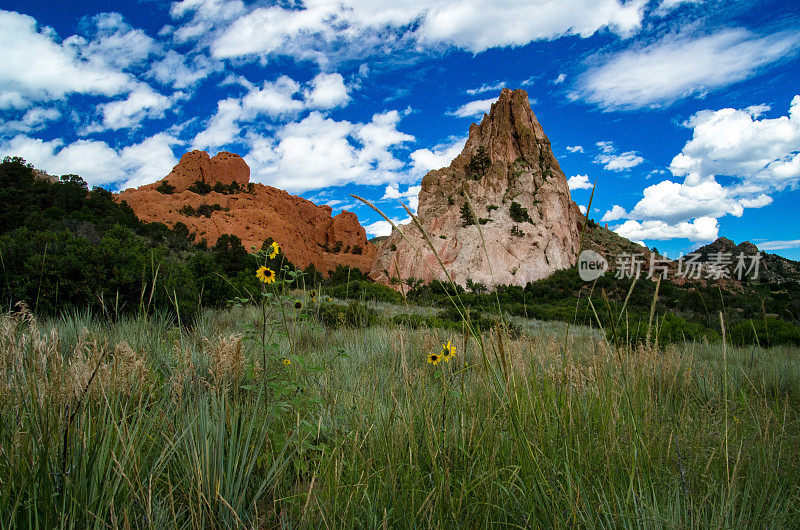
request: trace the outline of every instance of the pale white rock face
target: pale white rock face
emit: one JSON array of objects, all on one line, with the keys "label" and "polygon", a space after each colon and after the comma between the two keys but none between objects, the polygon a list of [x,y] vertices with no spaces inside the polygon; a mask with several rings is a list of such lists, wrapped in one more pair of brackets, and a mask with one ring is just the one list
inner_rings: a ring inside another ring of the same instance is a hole
[{"label": "pale white rock face", "polygon": [[[567,180],[552,152],[550,142],[532,111],[526,91],[503,89],[500,97],[478,126],[473,123],[464,149],[447,168],[431,171],[422,180],[418,219],[451,277],[457,283],[464,286],[468,279],[489,286],[500,284],[524,285],[576,264],[582,216],[570,196]],[[396,229],[381,247],[372,265],[370,276],[381,283],[390,284],[410,278],[428,281],[447,278],[419,229],[412,223]],[[469,165],[482,146],[491,161],[481,170]],[[463,215],[468,196],[471,201],[477,224],[465,224]],[[517,221],[512,218],[512,203],[516,204]]]}]

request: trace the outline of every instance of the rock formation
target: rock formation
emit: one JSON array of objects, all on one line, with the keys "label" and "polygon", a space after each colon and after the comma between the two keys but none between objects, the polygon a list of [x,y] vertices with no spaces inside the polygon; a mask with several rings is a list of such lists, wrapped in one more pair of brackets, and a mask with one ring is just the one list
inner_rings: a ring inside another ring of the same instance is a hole
[{"label": "rock formation", "polygon": [[[503,89],[499,99],[479,124],[470,125],[469,137],[463,150],[448,167],[431,171],[423,177],[419,200],[418,218],[455,283],[465,285],[468,279],[485,285],[508,284],[522,285],[545,277],[576,262],[582,218],[577,206],[571,199],[566,178],[551,150],[551,144],[531,109],[527,93],[523,90]],[[399,228],[381,245],[369,275],[374,279],[389,284],[398,279],[416,278],[425,281],[446,278],[419,230],[412,223]],[[467,196],[472,203],[472,214],[467,203]],[[418,258],[413,246],[422,254]]]},{"label": "rock formation", "polygon": [[[242,157],[223,151],[212,158],[204,151],[193,151],[183,155],[180,161],[164,179],[155,183],[123,191],[118,196],[118,200],[126,201],[142,221],[163,223],[171,227],[180,222],[186,225],[197,241],[204,239],[212,246],[221,234],[232,234],[238,236],[248,250],[252,245],[259,249],[269,236],[279,243],[288,259],[297,266],[304,268],[312,263],[320,272],[326,273],[340,264],[352,266],[368,272],[376,251],[376,247],[368,242],[365,231],[353,212],[344,211],[332,217],[332,207],[320,205],[273,187],[249,182],[250,170]],[[207,189],[198,188],[196,181],[206,183]]]}]

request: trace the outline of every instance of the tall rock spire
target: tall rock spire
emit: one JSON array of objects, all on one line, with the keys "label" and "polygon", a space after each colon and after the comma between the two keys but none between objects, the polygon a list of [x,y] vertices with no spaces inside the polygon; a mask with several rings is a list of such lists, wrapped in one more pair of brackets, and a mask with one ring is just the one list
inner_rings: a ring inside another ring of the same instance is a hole
[{"label": "tall rock spire", "polygon": [[[419,221],[428,234],[451,277],[463,286],[469,279],[486,285],[507,284],[521,285],[549,276],[552,272],[572,266],[576,262],[581,214],[570,196],[567,180],[552,152],[550,142],[532,111],[526,91],[503,89],[499,99],[479,124],[470,125],[469,137],[463,150],[446,168],[431,171],[423,177],[419,200]],[[427,281],[445,277],[417,226],[410,224],[402,227],[403,235],[395,231],[380,249],[372,267],[371,277],[385,283],[397,283],[393,278],[415,278]],[[471,200],[474,214],[470,214],[467,197]],[[421,252],[421,259],[412,246]]]}]

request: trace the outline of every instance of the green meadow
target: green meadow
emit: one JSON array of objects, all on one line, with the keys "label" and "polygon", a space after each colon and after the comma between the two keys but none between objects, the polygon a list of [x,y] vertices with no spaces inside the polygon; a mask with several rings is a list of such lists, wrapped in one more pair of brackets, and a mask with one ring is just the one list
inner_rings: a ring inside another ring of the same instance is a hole
[{"label": "green meadow", "polygon": [[[792,527],[800,524],[800,360],[797,347],[734,347],[724,342],[616,344],[594,328],[511,317],[478,329],[467,318],[459,328],[404,325],[403,319],[424,309],[387,304],[319,301],[325,294],[274,288],[261,304],[202,310],[188,323],[160,313],[109,317],[66,311],[55,317],[38,319],[23,307],[2,316],[0,323],[0,526],[36,528],[205,528],[478,527],[737,527]],[[446,361],[429,362],[450,340],[456,354]]]}]

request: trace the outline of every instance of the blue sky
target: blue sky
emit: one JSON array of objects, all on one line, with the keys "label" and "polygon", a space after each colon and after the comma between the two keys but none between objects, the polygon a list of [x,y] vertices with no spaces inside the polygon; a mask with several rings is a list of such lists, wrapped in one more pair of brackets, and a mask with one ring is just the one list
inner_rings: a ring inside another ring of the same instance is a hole
[{"label": "blue sky", "polygon": [[470,123],[479,119],[503,87],[526,89],[570,184],[575,202],[586,206],[592,182],[598,185],[590,216],[622,234],[675,257],[723,234],[737,242],[748,240],[787,257],[800,260],[800,191],[800,6],[796,1],[634,0],[437,0],[425,1],[319,0],[268,2],[234,0],[132,1],[0,1],[0,155],[18,155],[54,174],[77,173],[90,183],[114,190],[159,180],[190,148],[241,153],[252,169],[251,180],[280,187],[320,203],[355,211],[371,235],[385,234],[388,224],[349,197],[353,192],[375,200],[392,218],[405,220],[399,199],[414,205],[423,173],[447,165],[463,146]]}]

